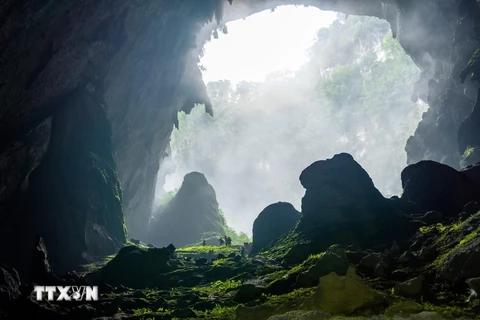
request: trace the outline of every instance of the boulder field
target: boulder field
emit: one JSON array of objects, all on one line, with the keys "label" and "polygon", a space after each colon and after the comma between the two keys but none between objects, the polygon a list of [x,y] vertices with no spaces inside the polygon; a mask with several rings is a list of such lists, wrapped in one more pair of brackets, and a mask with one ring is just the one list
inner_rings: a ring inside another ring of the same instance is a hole
[{"label": "boulder field", "polygon": [[[16,271],[5,265],[0,265],[0,315],[4,320],[43,316],[53,319],[256,319],[260,320],[321,319],[479,319],[480,311],[479,289],[480,277],[480,208],[474,167],[459,171],[431,161],[424,161],[407,167],[402,174],[403,193],[401,197],[385,198],[378,192],[366,171],[348,154],[339,154],[330,159],[315,162],[301,173],[300,180],[306,190],[300,213],[287,203],[271,204],[260,213],[253,226],[253,252],[249,255],[239,246],[188,246],[176,248],[172,245],[161,247],[131,241],[114,255],[105,256],[75,272],[57,275],[49,262],[48,249],[42,239],[38,238],[33,249],[34,271],[31,281],[22,283]],[[35,301],[32,284],[41,285],[97,285],[99,292],[99,301]]]}]

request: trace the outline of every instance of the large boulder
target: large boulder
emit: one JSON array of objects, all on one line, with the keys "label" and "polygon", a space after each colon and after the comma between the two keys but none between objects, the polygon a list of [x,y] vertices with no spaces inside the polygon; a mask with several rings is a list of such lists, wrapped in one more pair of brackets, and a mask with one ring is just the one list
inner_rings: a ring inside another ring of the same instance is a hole
[{"label": "large boulder", "polygon": [[225,219],[219,212],[219,208],[214,188],[209,184],[206,178],[202,173],[196,172],[192,172],[184,176],[184,180],[179,190],[173,199],[169,202],[164,211],[160,213],[151,226],[149,234],[149,242],[157,246],[165,246],[172,243],[177,247],[180,247],[196,243],[202,240],[202,234],[207,233],[224,233]]},{"label": "large boulder", "polygon": [[143,288],[157,286],[161,279],[162,274],[175,270],[178,266],[177,260],[173,259],[170,252],[167,248],[153,248],[145,249],[135,246],[126,246],[120,250],[118,254],[100,270],[100,278],[108,284],[116,286],[121,285],[132,288]]},{"label": "large boulder", "polygon": [[353,313],[358,310],[366,310],[385,305],[387,301],[387,295],[376,291],[365,283],[356,273],[355,268],[349,268],[345,276],[340,276],[333,272],[320,278],[318,287],[312,298],[314,306],[323,311],[334,314],[348,315]]},{"label": "large boulder", "polygon": [[402,198],[403,199],[416,203],[420,209],[425,211],[436,210],[443,212],[446,215],[455,215],[462,211],[463,206],[470,201],[478,199],[478,193],[475,183],[464,174],[446,165],[437,162],[426,160],[408,166],[402,171],[401,175],[403,191]]},{"label": "large boulder", "polygon": [[480,233],[475,232],[471,235],[475,238],[465,240],[465,244],[460,243],[458,248],[451,251],[439,267],[439,275],[443,278],[455,283],[460,283],[470,278],[480,277],[480,268],[478,267],[480,264]]},{"label": "large boulder", "polygon": [[402,236],[405,218],[397,213],[392,201],[386,200],[375,187],[367,172],[349,154],[341,153],[330,159],[315,162],[304,170],[300,176],[300,180],[306,191],[305,195],[302,200],[302,217],[296,228],[296,232],[300,233],[315,241],[317,250],[323,250],[332,244],[357,245],[364,247],[379,245],[384,241],[390,241]]},{"label": "large boulder", "polygon": [[285,202],[278,202],[268,206],[264,209],[262,211],[255,220],[253,226],[253,243],[251,253],[252,254],[258,253],[263,249],[268,247],[268,245],[286,233],[294,227],[300,218],[300,213],[294,208],[292,204]]}]

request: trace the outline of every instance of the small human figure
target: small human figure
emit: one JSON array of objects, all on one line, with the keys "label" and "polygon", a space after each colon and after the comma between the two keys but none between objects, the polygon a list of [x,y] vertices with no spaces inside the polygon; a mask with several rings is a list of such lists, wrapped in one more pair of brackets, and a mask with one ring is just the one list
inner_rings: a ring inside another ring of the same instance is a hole
[{"label": "small human figure", "polygon": [[220,246],[223,246],[225,242],[223,238],[221,236],[219,239]]},{"label": "small human figure", "polygon": [[252,247],[252,243],[244,242],[244,246],[243,246],[247,255],[249,255],[251,251]]},{"label": "small human figure", "polygon": [[226,240],[226,245],[230,247],[232,242],[232,239],[229,237],[227,237]]},{"label": "small human figure", "polygon": [[203,240],[202,245],[205,246],[206,246],[206,240]]}]

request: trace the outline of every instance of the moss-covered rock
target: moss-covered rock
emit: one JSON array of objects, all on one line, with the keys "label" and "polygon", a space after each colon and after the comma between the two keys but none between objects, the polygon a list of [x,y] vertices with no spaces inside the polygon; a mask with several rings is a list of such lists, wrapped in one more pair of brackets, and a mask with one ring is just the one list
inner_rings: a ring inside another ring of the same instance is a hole
[{"label": "moss-covered rock", "polygon": [[355,268],[350,268],[347,272],[345,276],[339,276],[334,273],[321,277],[318,287],[312,298],[312,303],[320,310],[335,314],[347,315],[364,310],[368,312],[372,312],[378,307],[381,309],[387,305],[387,297],[384,293],[377,292],[362,281],[362,280],[356,273]]}]

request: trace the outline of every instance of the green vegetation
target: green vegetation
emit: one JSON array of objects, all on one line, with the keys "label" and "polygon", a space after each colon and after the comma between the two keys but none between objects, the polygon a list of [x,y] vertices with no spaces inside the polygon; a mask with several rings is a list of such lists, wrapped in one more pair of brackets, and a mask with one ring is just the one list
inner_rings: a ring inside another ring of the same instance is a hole
[{"label": "green vegetation", "polygon": [[201,246],[192,246],[180,248],[179,247],[176,251],[177,254],[189,255],[187,254],[206,254],[211,251],[212,252],[216,255],[221,254],[227,255],[233,252],[238,252],[238,249],[233,247],[221,246],[203,246],[199,245]]},{"label": "green vegetation", "polygon": [[177,193],[179,189],[180,188],[177,188],[175,189],[164,193],[162,197],[160,198],[159,203],[160,206],[165,206],[174,198]]},{"label": "green vegetation", "polygon": [[438,235],[434,236],[434,240],[433,246],[439,250],[440,254],[433,264],[435,266],[440,265],[448,256],[467,243],[480,235],[480,225],[474,230],[466,232],[464,230],[464,226],[468,225],[473,219],[477,219],[480,215],[480,211],[475,214],[464,221],[453,223],[450,225],[437,224],[432,226],[422,227],[419,230],[420,233]]},{"label": "green vegetation", "polygon": [[198,317],[202,317],[206,319],[217,320],[235,320],[236,318],[236,310],[239,306],[233,306],[229,307],[218,305],[216,305],[214,309],[202,312],[203,311],[197,311],[196,313]]},{"label": "green vegetation", "polygon": [[221,296],[226,294],[236,289],[241,285],[241,281],[239,280],[234,280],[228,279],[230,280],[222,281],[216,281],[208,285],[203,286],[195,287],[191,290],[198,292],[204,293],[210,296],[216,295],[217,296]]},{"label": "green vegetation", "polygon": [[472,155],[475,151],[475,147],[468,147],[465,151],[463,155],[464,158],[466,158]]}]

